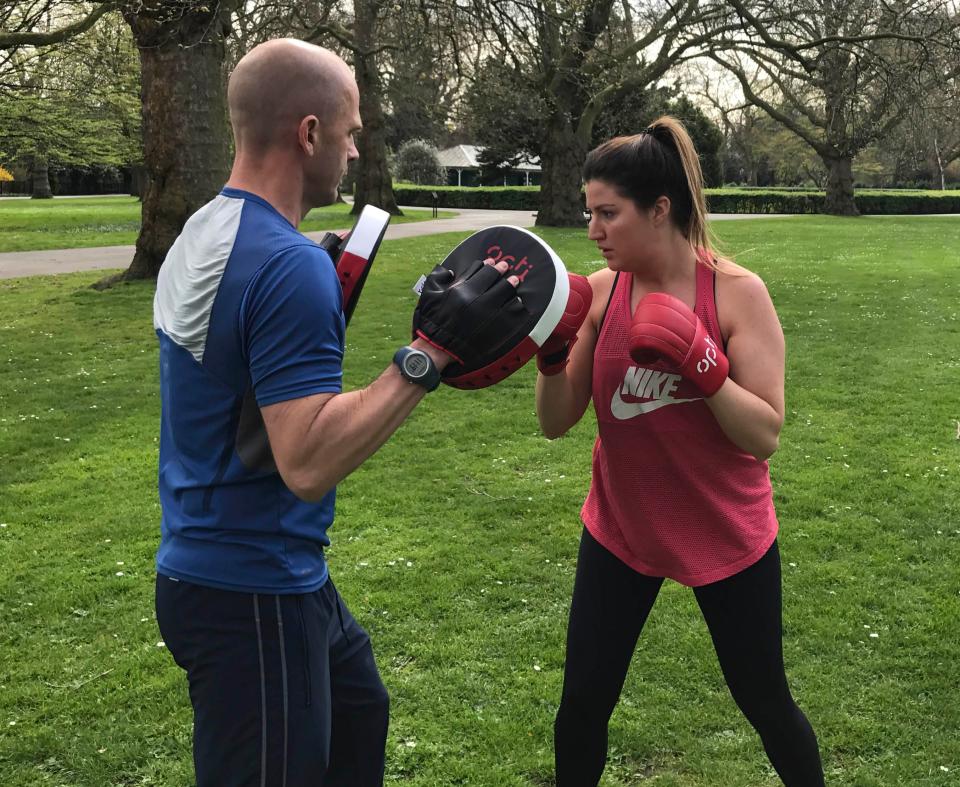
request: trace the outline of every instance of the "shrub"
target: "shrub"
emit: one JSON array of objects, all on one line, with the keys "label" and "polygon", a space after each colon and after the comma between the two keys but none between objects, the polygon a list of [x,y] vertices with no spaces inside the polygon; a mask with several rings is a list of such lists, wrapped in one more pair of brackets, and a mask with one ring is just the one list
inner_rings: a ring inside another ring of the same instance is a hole
[{"label": "shrub", "polygon": [[446,170],[440,165],[438,149],[426,140],[419,139],[409,141],[403,144],[397,152],[396,161],[396,176],[398,180],[403,180],[418,184],[441,184],[446,182]]}]

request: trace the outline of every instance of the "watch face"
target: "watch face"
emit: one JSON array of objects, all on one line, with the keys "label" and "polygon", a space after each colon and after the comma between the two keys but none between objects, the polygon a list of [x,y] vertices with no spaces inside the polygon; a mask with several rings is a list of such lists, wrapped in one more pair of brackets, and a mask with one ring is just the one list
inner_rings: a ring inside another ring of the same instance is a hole
[{"label": "watch face", "polygon": [[429,370],[429,359],[425,354],[418,352],[413,352],[406,356],[403,361],[405,370],[411,377],[418,378],[425,376]]}]

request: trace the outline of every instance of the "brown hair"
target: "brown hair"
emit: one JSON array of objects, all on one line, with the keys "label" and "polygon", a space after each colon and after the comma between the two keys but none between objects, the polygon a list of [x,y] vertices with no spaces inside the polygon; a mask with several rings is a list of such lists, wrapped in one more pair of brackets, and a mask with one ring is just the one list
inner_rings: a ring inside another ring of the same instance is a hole
[{"label": "brown hair", "polygon": [[671,116],[661,116],[640,134],[612,138],[588,153],[582,172],[583,181],[598,180],[608,183],[624,196],[632,200],[641,208],[650,208],[660,196],[669,197],[671,204],[671,220],[695,249],[707,252],[699,258],[705,261],[714,261],[714,243],[707,225],[707,213],[702,172],[698,155],[688,132],[681,122]]}]

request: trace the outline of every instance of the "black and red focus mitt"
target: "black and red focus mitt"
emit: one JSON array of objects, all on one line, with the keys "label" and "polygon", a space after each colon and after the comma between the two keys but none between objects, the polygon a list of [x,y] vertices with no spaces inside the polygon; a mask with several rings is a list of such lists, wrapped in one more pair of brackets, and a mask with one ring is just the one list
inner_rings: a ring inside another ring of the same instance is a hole
[{"label": "black and red focus mitt", "polygon": [[[442,381],[450,386],[467,389],[487,387],[501,381],[528,362],[545,343],[559,323],[567,306],[570,284],[564,264],[548,244],[527,230],[512,226],[494,226],[475,233],[461,243],[426,277],[413,318],[413,335],[426,339],[455,358],[442,372]],[[508,269],[503,275],[491,265],[483,265],[486,259],[507,263]],[[519,281],[516,287],[507,279],[515,275]]]},{"label": "black and red focus mitt", "polygon": [[319,242],[320,247],[327,251],[334,263],[342,291],[343,314],[348,325],[359,299],[364,284],[390,220],[390,213],[371,205],[365,205],[361,211],[348,235],[344,238],[333,232],[326,233]]}]

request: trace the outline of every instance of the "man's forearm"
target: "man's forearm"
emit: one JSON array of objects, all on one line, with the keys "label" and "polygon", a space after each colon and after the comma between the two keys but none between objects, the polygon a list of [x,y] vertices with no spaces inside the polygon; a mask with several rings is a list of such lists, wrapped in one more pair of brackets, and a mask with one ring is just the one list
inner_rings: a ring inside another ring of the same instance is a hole
[{"label": "man's forearm", "polygon": [[[427,392],[426,388],[405,379],[392,363],[373,383],[363,389],[334,395],[321,394],[263,408],[278,467],[285,483],[297,496],[310,501],[318,500],[380,448],[410,414]],[[429,354],[437,367],[442,369],[450,358],[418,339],[411,345]]]},{"label": "man's forearm", "polygon": [[302,446],[297,453],[296,464],[286,482],[299,497],[309,500],[318,500],[378,450],[399,427],[426,394],[426,389],[403,378],[395,366],[391,365],[369,387],[329,397],[310,422],[304,434]]}]

